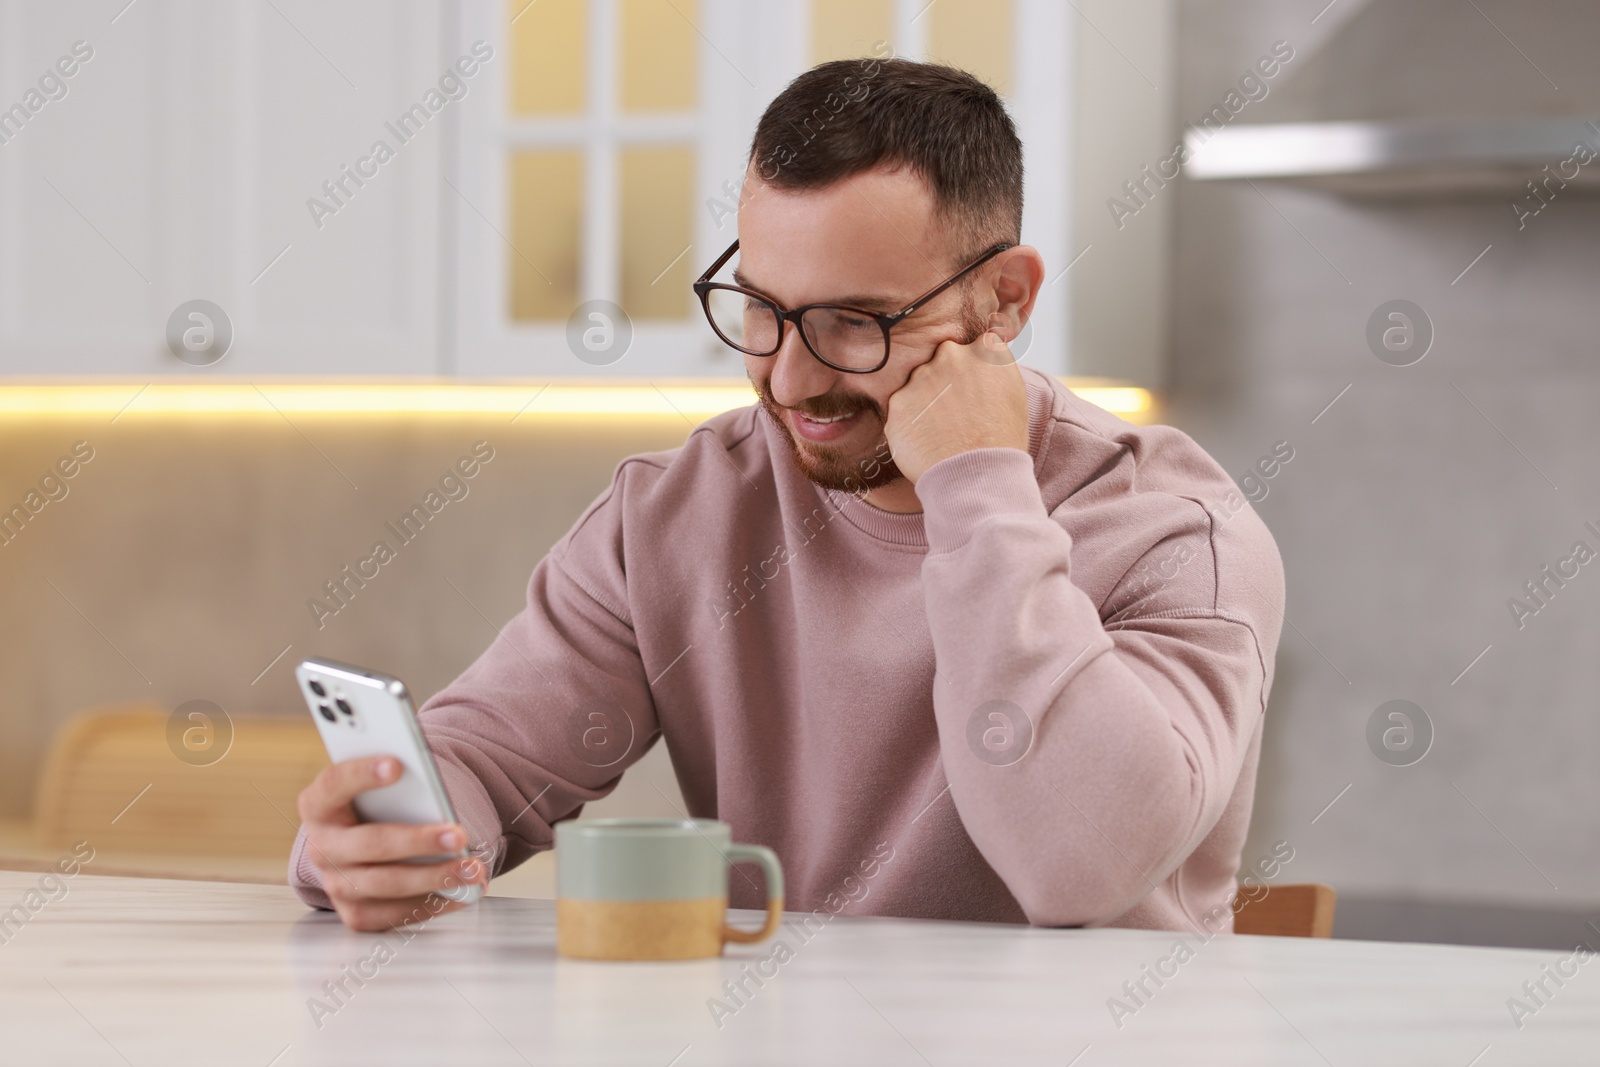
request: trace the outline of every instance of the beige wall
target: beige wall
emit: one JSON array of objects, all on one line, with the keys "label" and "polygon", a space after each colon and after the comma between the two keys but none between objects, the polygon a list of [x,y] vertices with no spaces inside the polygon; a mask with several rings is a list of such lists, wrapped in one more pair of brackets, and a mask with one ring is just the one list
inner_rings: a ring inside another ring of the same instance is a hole
[{"label": "beige wall", "polygon": [[[76,441],[88,441],[95,455],[68,483],[68,496],[47,505],[0,554],[0,677],[6,682],[0,725],[0,818],[28,814],[40,759],[53,732],[74,712],[98,705],[147,701],[169,709],[194,698],[213,701],[228,711],[304,715],[291,676],[299,657],[318,653],[402,675],[420,701],[452,679],[494,638],[494,628],[519,610],[531,568],[601,490],[624,455],[680,445],[690,428],[681,418],[614,419],[402,416],[325,418],[294,416],[303,435],[278,416],[181,418],[130,414],[118,419],[27,419],[0,425],[0,505],[9,510]],[[496,455],[396,558],[319,629],[305,602],[380,538],[397,543],[383,526],[421,500],[451,464],[478,440],[490,441]],[[252,683],[287,644],[289,653]]]}]

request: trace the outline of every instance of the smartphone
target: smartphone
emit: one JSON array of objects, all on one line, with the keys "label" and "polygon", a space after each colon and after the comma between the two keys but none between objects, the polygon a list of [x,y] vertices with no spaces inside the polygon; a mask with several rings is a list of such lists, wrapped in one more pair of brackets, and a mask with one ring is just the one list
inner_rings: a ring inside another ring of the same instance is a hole
[{"label": "smartphone", "polygon": [[[384,754],[398,759],[402,769],[401,777],[391,784],[362,792],[352,804],[363,823],[453,823],[457,820],[419,726],[407,688],[397,677],[326,659],[309,658],[301,662],[294,673],[330,759],[335,763]],[[451,901],[474,903],[482,896],[482,887],[474,882],[433,891]],[[469,856],[465,846],[457,852],[415,857],[404,862],[426,865]]]}]

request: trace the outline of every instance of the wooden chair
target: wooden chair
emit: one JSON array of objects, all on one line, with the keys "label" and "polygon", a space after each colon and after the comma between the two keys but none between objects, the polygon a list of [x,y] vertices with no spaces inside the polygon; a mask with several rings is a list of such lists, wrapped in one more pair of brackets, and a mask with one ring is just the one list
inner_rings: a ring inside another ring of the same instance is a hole
[{"label": "wooden chair", "polygon": [[169,711],[152,705],[91,711],[76,716],[58,731],[46,756],[37,789],[31,851],[52,856],[84,840],[97,851],[91,872],[284,881],[287,858],[298,827],[297,795],[329,762],[314,726],[305,715],[230,715],[234,737],[224,757],[206,766],[180,760],[168,744]]},{"label": "wooden chair", "polygon": [[1240,906],[1234,917],[1234,933],[1239,934],[1331,938],[1336,906],[1336,891],[1331,887],[1323,884],[1309,883],[1271,886],[1265,896],[1252,900],[1240,897]]}]

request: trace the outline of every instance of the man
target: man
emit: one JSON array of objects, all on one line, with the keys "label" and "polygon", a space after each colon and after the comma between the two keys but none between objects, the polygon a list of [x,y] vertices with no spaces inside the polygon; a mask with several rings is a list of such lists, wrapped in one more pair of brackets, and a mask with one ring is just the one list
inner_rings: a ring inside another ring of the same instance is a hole
[{"label": "man", "polygon": [[[667,744],[690,814],[729,821],[736,840],[772,845],[785,864],[788,909],[1043,924],[1229,929],[1284,599],[1281,563],[1271,536],[1216,463],[1176,429],[1129,426],[1012,359],[1007,345],[1024,326],[1047,274],[1039,253],[1021,244],[1022,148],[999,98],[978,80],[951,68],[894,60],[825,64],[797,78],[765,111],[752,144],[732,280],[708,275],[695,285],[718,336],[741,349],[760,404],[710,419],[677,451],[633,457],[532,574],[526,605],[477,662],[419,712],[462,826],[355,825],[350,798],[385,781],[370,760],[329,767],[304,793],[291,879],[303,899],[369,931],[401,923],[454,877],[485,882],[484,863],[407,865],[397,861],[467,842],[503,870],[552,845],[552,825],[605,794],[659,736]],[[733,878],[731,905],[763,906],[757,878]]]}]

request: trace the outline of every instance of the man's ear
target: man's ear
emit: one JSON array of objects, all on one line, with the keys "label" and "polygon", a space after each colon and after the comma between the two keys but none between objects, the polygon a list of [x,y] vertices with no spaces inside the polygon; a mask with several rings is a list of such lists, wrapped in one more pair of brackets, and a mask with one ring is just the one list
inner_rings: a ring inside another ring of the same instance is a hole
[{"label": "man's ear", "polygon": [[988,318],[988,327],[998,333],[1008,343],[1016,339],[1030,316],[1044,282],[1045,270],[1042,257],[1034,247],[1023,245],[1002,252],[995,259],[998,269],[994,275],[994,292],[996,303]]}]

